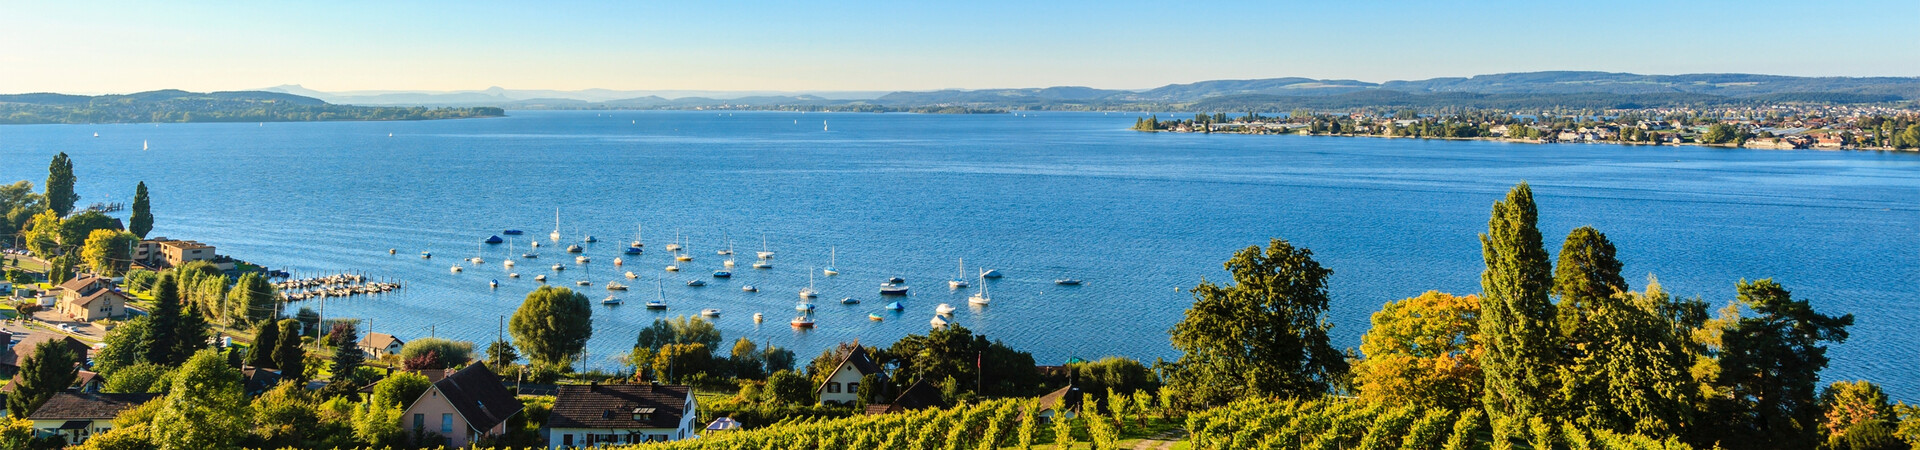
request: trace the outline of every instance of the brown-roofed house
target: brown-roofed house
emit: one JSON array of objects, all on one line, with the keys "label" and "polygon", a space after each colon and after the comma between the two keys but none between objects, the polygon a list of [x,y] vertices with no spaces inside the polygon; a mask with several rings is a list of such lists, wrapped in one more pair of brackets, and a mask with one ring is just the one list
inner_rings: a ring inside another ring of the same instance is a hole
[{"label": "brown-roofed house", "polygon": [[1077,416],[1082,408],[1084,396],[1080,388],[1074,385],[1069,385],[1045,395],[1035,400],[1038,405],[1036,416],[1049,421],[1058,414],[1067,419],[1071,419]]},{"label": "brown-roofed house", "polygon": [[128,299],[109,279],[88,274],[82,274],[59,286],[56,310],[76,320],[89,322],[102,319],[126,317],[125,305]]},{"label": "brown-roofed house", "polygon": [[838,362],[826,381],[816,388],[816,394],[819,404],[837,404],[852,405],[857,403],[859,384],[865,375],[874,374],[883,374],[883,369],[869,358],[866,350],[856,343]]},{"label": "brown-roofed house", "polygon": [[399,354],[404,345],[404,342],[389,334],[384,333],[372,332],[365,339],[361,340],[359,344],[360,348],[371,356],[377,358],[389,354]]},{"label": "brown-roofed house", "polygon": [[507,419],[521,411],[524,406],[502,383],[501,379],[482,364],[472,364],[435,382],[403,413],[404,426],[417,433],[436,433],[444,437],[449,447],[464,447],[482,437],[504,434]]},{"label": "brown-roofed house", "polygon": [[56,394],[27,416],[33,423],[33,428],[44,434],[61,436],[70,445],[79,445],[92,436],[106,431],[112,428],[111,420],[125,410],[134,408],[156,398],[159,394],[81,394],[64,392]]},{"label": "brown-roofed house", "polygon": [[57,340],[70,349],[80,362],[85,362],[91,349],[88,345],[70,336],[49,332],[34,332],[21,336],[13,336],[20,340],[0,353],[0,376],[11,377],[18,373],[20,361],[32,353],[39,343],[51,340]]},{"label": "brown-roofed house", "polygon": [[944,401],[939,389],[922,379],[906,389],[889,404],[879,405],[868,405],[865,414],[884,414],[939,407],[944,406]]},{"label": "brown-roofed house", "polygon": [[674,385],[628,384],[604,385],[560,385],[547,423],[550,448],[589,447],[598,445],[670,441],[691,438],[696,429],[697,403],[690,387]]}]

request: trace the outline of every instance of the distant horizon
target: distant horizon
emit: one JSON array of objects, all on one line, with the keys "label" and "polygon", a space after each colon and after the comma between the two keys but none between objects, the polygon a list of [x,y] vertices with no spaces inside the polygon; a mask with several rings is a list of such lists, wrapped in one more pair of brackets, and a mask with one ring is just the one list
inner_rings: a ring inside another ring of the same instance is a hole
[{"label": "distant horizon", "polygon": [[582,89],[795,92],[967,90],[1059,86],[1134,89],[1198,81],[1293,76],[1331,80],[1382,81],[1551,70],[1589,70],[1649,74],[1746,73],[1798,76],[1886,77],[1920,75],[1920,40],[1911,39],[1909,18],[1920,16],[1920,3],[1907,0],[1844,0],[1814,5],[1781,0],[1664,2],[1633,0],[1604,5],[1499,0],[1469,4],[1327,3],[1172,5],[1161,2],[1018,2],[990,0],[960,4],[875,2],[698,4],[578,1],[547,4],[422,2],[382,3],[152,3],[110,0],[99,3],[8,3],[0,27],[0,92],[126,93],[169,88],[200,92],[297,84],[325,92],[474,90],[492,86],[569,91]]}]

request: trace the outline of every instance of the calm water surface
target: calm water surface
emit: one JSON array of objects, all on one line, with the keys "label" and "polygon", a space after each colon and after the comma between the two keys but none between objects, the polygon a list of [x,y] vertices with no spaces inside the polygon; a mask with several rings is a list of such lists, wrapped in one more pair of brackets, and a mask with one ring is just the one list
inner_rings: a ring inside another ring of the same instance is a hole
[{"label": "calm water surface", "polygon": [[[45,180],[45,161],[64,150],[75,162],[82,202],[127,201],[135,181],[147,181],[158,221],[153,235],[207,241],[229,255],[306,275],[355,271],[408,284],[396,294],[329,301],[326,315],[370,318],[372,329],[412,339],[430,334],[485,343],[544,272],[559,286],[590,278],[589,298],[608,296],[599,285],[632,270],[627,306],[596,307],[586,366],[612,367],[650,320],[721,307],[723,333],[796,349],[804,359],[839,341],[888,344],[907,333],[923,333],[938,303],[958,305],[957,323],[1032,352],[1042,364],[1102,356],[1175,357],[1165,334],[1192,299],[1181,288],[1226,276],[1219,264],[1235,250],[1279,236],[1310,248],[1329,269],[1338,346],[1353,346],[1380,304],[1431,290],[1476,293],[1482,266],[1476,234],[1484,229],[1490,204],[1521,179],[1533,183],[1551,248],[1572,228],[1592,224],[1613,238],[1636,290],[1654,273],[1670,292],[1725,303],[1740,278],[1774,277],[1825,312],[1857,314],[1852,340],[1835,348],[1827,379],[1872,378],[1906,401],[1920,399],[1920,344],[1911,339],[1920,311],[1920,155],[1298,137],[1135,133],[1127,130],[1134,116],[1073,113],[976,115],[520,111],[507,118],[424,122],[0,126],[0,180]],[[595,234],[585,268],[548,245],[511,280],[500,263],[551,231],[556,206],[566,242]],[[828,265],[828,247],[837,247],[840,277],[817,277],[819,329],[797,333],[785,324],[811,269]],[[990,284],[994,305],[969,310],[965,292],[946,289],[958,260],[1007,274]],[[884,323],[865,319],[886,304],[876,286],[888,276],[903,276],[913,290],[904,313],[882,312]],[[707,278],[722,262],[723,235],[744,255],[731,281]],[[672,274],[664,247],[679,232],[696,258]],[[763,234],[778,255],[771,270],[747,268]],[[513,249],[475,243],[508,228],[528,230]],[[648,252],[611,265],[642,223]],[[663,313],[641,308],[660,282],[673,309]],[[488,262],[455,275],[448,267],[478,253]],[[1085,279],[1083,286],[1055,286],[1053,278]],[[706,288],[683,286],[696,277],[711,282]]]}]

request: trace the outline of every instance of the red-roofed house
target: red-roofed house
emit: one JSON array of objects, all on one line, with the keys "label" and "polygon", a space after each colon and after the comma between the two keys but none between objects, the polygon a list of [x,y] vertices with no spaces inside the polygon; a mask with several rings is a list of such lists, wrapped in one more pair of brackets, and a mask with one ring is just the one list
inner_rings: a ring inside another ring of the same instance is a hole
[{"label": "red-roofed house", "polygon": [[520,412],[524,406],[502,383],[501,379],[482,364],[474,364],[437,380],[402,414],[403,426],[416,433],[437,433],[446,439],[445,445],[456,448],[467,446],[482,437],[497,436],[505,432],[505,425],[508,418]]}]

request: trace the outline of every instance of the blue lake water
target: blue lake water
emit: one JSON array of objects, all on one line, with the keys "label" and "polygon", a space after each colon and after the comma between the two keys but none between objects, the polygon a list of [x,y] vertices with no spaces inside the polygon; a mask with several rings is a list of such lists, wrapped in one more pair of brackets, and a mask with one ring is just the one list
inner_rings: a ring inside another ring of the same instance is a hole
[{"label": "blue lake water", "polygon": [[[0,126],[0,181],[45,179],[46,160],[61,150],[73,157],[83,203],[129,200],[135,180],[149,183],[157,221],[153,235],[205,241],[229,255],[306,275],[353,271],[407,283],[397,294],[329,300],[326,315],[370,318],[372,329],[406,338],[436,335],[485,343],[535,283],[533,274],[549,274],[557,286],[591,278],[590,299],[608,296],[600,285],[629,270],[639,275],[623,307],[595,307],[595,332],[582,365],[609,368],[653,318],[723,308],[722,332],[795,349],[804,359],[841,340],[884,345],[908,333],[924,333],[937,303],[957,305],[956,323],[1031,352],[1044,364],[1109,355],[1174,358],[1166,333],[1192,299],[1181,288],[1226,277],[1220,264],[1234,251],[1278,236],[1309,248],[1330,269],[1337,345],[1355,347],[1371,313],[1384,303],[1430,290],[1476,293],[1482,265],[1478,240],[1492,203],[1521,179],[1533,183],[1551,251],[1574,226],[1593,225],[1613,238],[1636,290],[1652,272],[1670,292],[1726,303],[1740,278],[1774,277],[1825,312],[1857,314],[1852,340],[1835,348],[1827,380],[1866,378],[1882,383],[1897,399],[1920,400],[1920,344],[1912,338],[1920,313],[1920,155],[1859,152],[1795,152],[1599,145],[1537,145],[1392,139],[1136,133],[1131,115],[1088,113],[969,115],[517,111],[507,118],[418,122]],[[558,206],[567,243],[595,234],[585,268],[548,245],[511,280],[500,263],[551,231]],[[838,277],[817,277],[818,329],[795,332],[787,324],[810,269],[828,265],[828,247],[838,248]],[[995,303],[976,310],[947,286],[958,260],[1007,274],[989,283]],[[903,276],[912,288],[905,312],[867,320],[885,304],[876,287],[888,276]],[[742,255],[732,280],[712,280],[724,232]],[[695,259],[679,274],[663,271],[676,230],[687,239]],[[645,225],[646,254],[612,265],[639,223]],[[475,243],[508,228],[527,230],[513,250]],[[772,270],[748,269],[764,233],[776,255]],[[643,309],[660,280],[672,309],[663,313]],[[1085,279],[1083,286],[1056,286],[1053,278]],[[477,252],[487,262],[476,267],[459,261]]]}]

